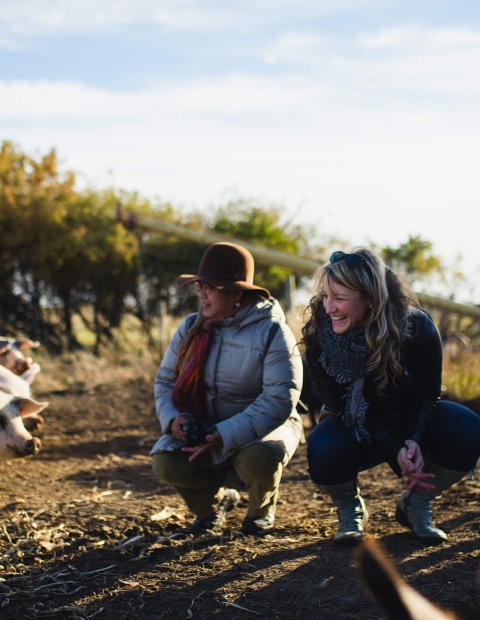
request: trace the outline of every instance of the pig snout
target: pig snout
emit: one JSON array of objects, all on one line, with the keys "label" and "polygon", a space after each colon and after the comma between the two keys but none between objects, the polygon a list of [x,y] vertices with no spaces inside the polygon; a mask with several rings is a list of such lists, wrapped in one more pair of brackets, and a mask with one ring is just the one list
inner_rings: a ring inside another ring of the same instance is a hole
[{"label": "pig snout", "polygon": [[14,362],[14,367],[12,371],[16,374],[20,376],[22,375],[30,369],[33,363],[33,358],[29,357],[16,358]]},{"label": "pig snout", "polygon": [[39,452],[41,448],[41,440],[33,436],[25,429],[21,416],[14,411],[4,408],[0,413],[0,459],[19,458],[30,456],[36,456]]},{"label": "pig snout", "polygon": [[18,437],[9,438],[10,440],[5,446],[1,446],[4,450],[0,449],[0,458],[22,458],[32,456],[37,456],[41,449],[41,440],[30,435],[29,438],[22,438]]},{"label": "pig snout", "polygon": [[18,350],[10,348],[2,353],[0,356],[0,363],[13,373],[19,376],[23,374],[29,370],[33,363],[32,357],[24,356],[22,352]]},{"label": "pig snout", "polygon": [[26,441],[25,444],[25,454],[28,455],[36,456],[39,452],[41,448],[41,443],[40,439],[34,437],[31,439]]}]

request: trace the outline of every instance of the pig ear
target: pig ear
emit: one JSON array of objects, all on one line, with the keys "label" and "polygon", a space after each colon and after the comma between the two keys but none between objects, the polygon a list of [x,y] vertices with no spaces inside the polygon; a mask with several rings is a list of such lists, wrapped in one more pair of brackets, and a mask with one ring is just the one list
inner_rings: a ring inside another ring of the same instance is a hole
[{"label": "pig ear", "polygon": [[25,417],[38,413],[44,409],[49,405],[49,402],[39,402],[29,398],[23,398],[17,400],[18,406],[22,416]]},{"label": "pig ear", "polygon": [[444,612],[435,606],[417,592],[408,586],[379,546],[372,541],[362,543],[357,552],[358,569],[370,593],[385,610],[393,620],[447,620],[455,617]]},{"label": "pig ear", "polygon": [[11,344],[6,340],[0,340],[0,355],[7,352],[7,351],[11,349]]},{"label": "pig ear", "polygon": [[19,349],[30,348],[36,348],[40,346],[40,343],[37,341],[33,341],[29,339],[17,339],[14,344],[15,348]]}]

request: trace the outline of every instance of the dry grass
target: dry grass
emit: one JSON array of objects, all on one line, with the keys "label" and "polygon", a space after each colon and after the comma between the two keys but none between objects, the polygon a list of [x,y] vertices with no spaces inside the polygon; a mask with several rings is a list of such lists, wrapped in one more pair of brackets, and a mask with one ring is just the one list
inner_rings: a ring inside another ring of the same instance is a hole
[{"label": "dry grass", "polygon": [[451,398],[462,401],[470,401],[480,398],[480,351],[476,350],[472,350],[464,352],[453,357],[446,357],[444,361],[443,376],[443,382]]},{"label": "dry grass", "polygon": [[58,392],[73,388],[88,389],[104,384],[115,384],[137,379],[144,379],[152,382],[159,364],[158,356],[145,351],[144,355],[135,357],[127,354],[121,356],[116,353],[103,355],[99,358],[89,352],[81,351],[54,357],[40,354],[35,356],[42,368],[42,372],[34,383],[34,390],[44,392]]},{"label": "dry grass", "polygon": [[99,357],[93,354],[94,335],[80,323],[75,323],[77,339],[86,349],[51,357],[41,347],[33,352],[34,359],[42,366],[42,372],[34,383],[34,391],[53,392],[74,388],[87,390],[99,385],[124,383],[133,380],[144,380],[152,384],[164,351],[180,322],[180,318],[169,317],[160,336],[160,331],[157,326],[152,330],[151,339],[148,338],[139,321],[134,316],[127,316],[120,329],[115,331],[113,342],[102,346]]}]

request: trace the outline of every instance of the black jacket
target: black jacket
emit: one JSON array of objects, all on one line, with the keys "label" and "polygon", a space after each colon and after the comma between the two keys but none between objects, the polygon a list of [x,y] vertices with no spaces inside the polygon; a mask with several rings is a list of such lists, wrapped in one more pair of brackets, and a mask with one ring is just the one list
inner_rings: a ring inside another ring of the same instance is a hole
[{"label": "black jacket", "polygon": [[[364,398],[369,404],[365,419],[365,428],[370,435],[372,447],[382,453],[394,471],[400,476],[400,469],[397,462],[397,454],[404,445],[405,439],[413,439],[425,450],[426,434],[433,411],[440,397],[441,387],[442,357],[441,341],[437,328],[428,314],[422,311],[415,311],[412,317],[412,336],[407,339],[402,359],[404,375],[394,383],[390,380],[384,393],[380,395],[375,391],[372,377],[366,376],[364,386]],[[344,408],[347,385],[337,383],[333,378],[329,377],[319,361],[321,347],[316,339],[307,347],[305,356],[310,373],[324,407],[330,411],[341,414]]]}]

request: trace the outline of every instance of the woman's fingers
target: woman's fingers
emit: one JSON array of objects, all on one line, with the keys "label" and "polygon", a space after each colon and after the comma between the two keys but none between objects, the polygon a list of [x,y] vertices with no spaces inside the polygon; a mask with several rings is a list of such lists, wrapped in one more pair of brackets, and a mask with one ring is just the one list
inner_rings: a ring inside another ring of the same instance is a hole
[{"label": "woman's fingers", "polygon": [[408,471],[412,465],[411,461],[406,458],[406,448],[402,448],[399,452],[397,457],[397,461],[402,471],[402,476],[404,473],[404,471]]},{"label": "woman's fingers", "polygon": [[406,485],[406,489],[410,491],[415,487],[428,491],[434,490],[435,486],[434,485],[429,483],[422,480],[412,478],[407,481]]},{"label": "woman's fingers", "polygon": [[419,488],[426,490],[432,490],[435,488],[434,485],[426,481],[430,479],[435,478],[435,475],[430,473],[419,471],[413,471],[406,474],[408,479],[406,483],[406,488],[410,491],[416,486]]},{"label": "woman's fingers", "polygon": [[[212,449],[213,445],[210,443],[206,443],[196,447],[195,451],[192,454],[189,459],[190,463],[203,453]],[[185,447],[181,449],[185,451]]]},{"label": "woman's fingers", "polygon": [[202,444],[198,446],[190,446],[182,447],[182,451],[187,452],[191,452],[192,454],[189,459],[189,462],[191,462],[197,458],[201,454],[212,449],[219,443],[220,439],[219,433],[214,433],[214,434],[206,436],[207,442]]},{"label": "woman's fingers", "polygon": [[417,487],[428,491],[436,489],[435,488],[435,486],[426,482],[420,480],[415,482]]},{"label": "woman's fingers", "polygon": [[403,448],[398,452],[397,460],[400,466],[402,475],[408,475],[412,472],[421,471],[424,464],[423,455],[419,445],[415,441],[407,439],[405,442],[407,448]]},{"label": "woman's fingers", "polygon": [[412,477],[418,479],[426,479],[435,478],[435,474],[426,472],[418,471],[414,471],[409,474],[409,477]]},{"label": "woman's fingers", "polygon": [[406,440],[405,443],[407,447],[405,454],[406,459],[410,461],[413,460],[414,464],[418,464],[419,462],[423,462],[423,456],[419,445],[415,441],[411,440]]}]

